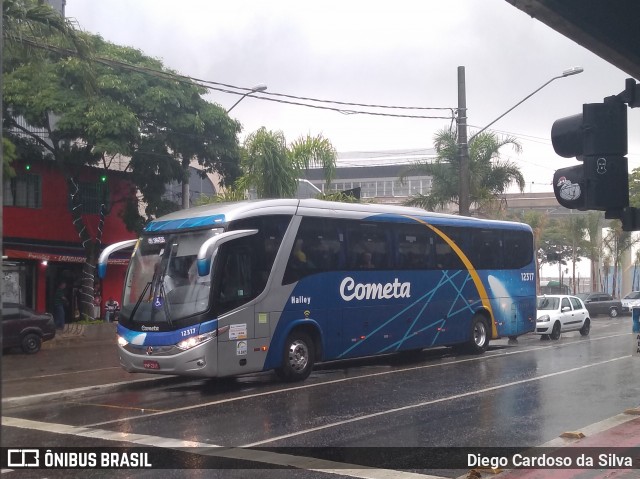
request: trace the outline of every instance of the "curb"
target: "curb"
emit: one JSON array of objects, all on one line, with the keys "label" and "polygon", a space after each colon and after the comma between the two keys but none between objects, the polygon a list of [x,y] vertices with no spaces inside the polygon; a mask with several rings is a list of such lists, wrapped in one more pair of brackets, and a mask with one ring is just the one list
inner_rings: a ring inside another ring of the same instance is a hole
[{"label": "curb", "polygon": [[144,387],[147,383],[164,380],[167,383],[183,381],[188,378],[176,376],[160,376],[123,381],[112,383],[88,386],[60,391],[56,391],[25,396],[20,396],[7,398],[3,398],[1,403],[3,408],[8,407],[28,406],[50,399],[54,399],[77,398],[89,395],[94,392],[101,392],[114,391],[127,388],[135,389],[140,387]]}]

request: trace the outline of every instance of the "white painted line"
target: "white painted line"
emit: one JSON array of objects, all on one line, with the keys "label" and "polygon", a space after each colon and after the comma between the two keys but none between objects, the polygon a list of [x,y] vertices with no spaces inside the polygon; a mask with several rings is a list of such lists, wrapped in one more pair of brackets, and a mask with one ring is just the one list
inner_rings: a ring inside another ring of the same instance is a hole
[{"label": "white painted line", "polygon": [[314,458],[275,453],[268,451],[256,451],[239,448],[226,448],[214,444],[155,436],[105,430],[28,420],[18,418],[2,417],[3,426],[60,434],[67,434],[87,438],[149,446],[180,450],[192,448],[199,448],[196,454],[248,461],[281,466],[364,479],[449,479],[439,476],[428,475],[385,469],[377,469],[364,466],[348,464]]},{"label": "white painted line", "polygon": [[[576,345],[587,344],[587,342],[580,341],[563,344],[552,344],[514,351],[498,351],[493,355],[493,351],[487,354],[463,359],[456,359],[448,361],[387,371],[379,372],[309,384],[304,384],[297,386],[287,386],[279,389],[258,393],[245,395],[177,408],[165,410],[160,412],[146,414],[142,416],[134,416],[89,424],[88,427],[94,427],[147,418],[155,416],[187,411],[195,409],[278,394],[342,383],[382,376],[390,375],[441,367],[502,357],[554,348]],[[595,341],[614,338],[627,335],[632,333],[624,333],[592,339]]]},{"label": "white painted line", "polygon": [[[81,374],[89,372],[103,371],[116,369],[120,370],[123,368],[114,366],[114,367],[101,368],[85,370],[77,370],[59,373],[44,375],[34,376],[30,376],[30,379],[38,379],[55,377],[76,374]],[[24,381],[24,377],[19,378],[5,379],[4,378],[3,382],[17,382]]]},{"label": "white painted line", "polygon": [[630,355],[624,356],[570,369],[512,382],[500,385],[451,396],[386,410],[353,418],[284,435],[244,445],[243,447],[253,447],[314,432],[386,415],[448,401],[467,397],[502,389],[513,386],[536,381],[574,372],[624,359],[632,357]]},{"label": "white painted line", "polygon": [[165,379],[169,376],[156,376],[158,377],[145,378],[108,384],[88,386],[60,391],[56,391],[26,396],[2,398],[2,407],[8,407],[21,406],[35,403],[39,403],[48,399],[55,398],[60,398],[71,397],[76,398],[85,393],[93,391],[102,391],[117,388],[121,386],[160,380]]}]

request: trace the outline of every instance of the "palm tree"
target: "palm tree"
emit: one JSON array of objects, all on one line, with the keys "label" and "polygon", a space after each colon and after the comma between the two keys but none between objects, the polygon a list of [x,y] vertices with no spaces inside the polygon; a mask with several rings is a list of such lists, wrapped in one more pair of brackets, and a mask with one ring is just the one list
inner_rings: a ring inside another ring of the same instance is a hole
[{"label": "palm tree", "polygon": [[604,237],[603,242],[611,254],[613,266],[612,289],[612,295],[615,297],[620,297],[617,279],[618,274],[621,264],[623,254],[639,242],[639,239],[633,237],[630,232],[623,231],[622,224],[619,220],[613,220],[610,224],[610,229],[606,236]]},{"label": "palm tree", "polygon": [[591,291],[596,291],[600,289],[598,279],[598,275],[600,260],[602,253],[602,224],[603,214],[600,212],[589,212],[586,216],[586,223],[587,241],[585,247],[587,257],[591,263],[590,275],[591,277]]},{"label": "palm tree", "polygon": [[[489,132],[483,132],[474,137],[469,145],[470,193],[470,201],[479,213],[492,207],[492,203],[503,194],[512,183],[516,182],[521,192],[524,191],[525,181],[520,169],[514,163],[500,158],[500,149],[505,146],[511,146],[518,154],[522,148],[514,137],[499,137]],[[411,174],[431,175],[433,179],[431,193],[414,195],[404,203],[411,206],[417,206],[430,210],[444,207],[451,203],[459,204],[459,192],[460,159],[456,131],[452,129],[442,129],[437,132],[434,138],[434,145],[437,155],[433,162],[419,162],[406,169],[401,176],[401,181]]]},{"label": "palm tree", "polygon": [[70,45],[80,58],[87,59],[91,56],[90,47],[73,22],[63,16],[42,0],[3,0],[2,5],[3,12],[2,25],[2,30],[4,45],[7,49],[23,48],[29,49],[32,54],[34,48],[44,51],[50,50],[52,42],[52,35],[56,35],[66,43]]},{"label": "palm tree", "polygon": [[330,183],[335,173],[337,155],[335,149],[329,141],[320,135],[313,137],[309,135],[300,138],[288,146],[284,134],[280,131],[268,131],[263,127],[247,137],[245,142],[244,155],[242,163],[243,174],[236,184],[237,188],[243,190],[254,187],[259,198],[288,198],[295,197],[298,185],[298,180],[303,175],[305,170],[314,166],[319,166],[323,168],[327,185]]},{"label": "palm tree", "polygon": [[573,294],[577,294],[576,283],[576,262],[582,257],[582,253],[586,244],[585,235],[587,224],[586,219],[581,216],[571,216],[568,221],[564,223],[567,233],[567,239],[571,242],[572,268],[572,278]]}]

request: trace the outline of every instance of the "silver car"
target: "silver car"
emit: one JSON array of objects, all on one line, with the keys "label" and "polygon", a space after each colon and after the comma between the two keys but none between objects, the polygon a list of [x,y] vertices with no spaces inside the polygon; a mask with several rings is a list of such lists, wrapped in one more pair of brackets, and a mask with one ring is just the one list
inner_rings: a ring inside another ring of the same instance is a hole
[{"label": "silver car", "polygon": [[582,300],[576,296],[566,295],[544,295],[537,298],[537,319],[535,333],[543,336],[542,339],[549,338],[555,340],[559,339],[561,333],[571,331],[579,331],[582,336],[588,336],[590,331],[590,321],[589,314]]}]

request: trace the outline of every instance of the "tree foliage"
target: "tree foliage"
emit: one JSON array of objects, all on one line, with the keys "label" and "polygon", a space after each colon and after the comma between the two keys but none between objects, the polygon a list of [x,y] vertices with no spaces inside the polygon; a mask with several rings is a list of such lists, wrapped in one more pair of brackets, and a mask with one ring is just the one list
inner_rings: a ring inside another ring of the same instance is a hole
[{"label": "tree foliage", "polygon": [[[127,203],[125,221],[130,229],[141,228],[146,218],[140,215],[139,201],[144,202],[147,219],[177,207],[163,199],[164,185],[173,180],[187,181],[188,165],[196,161],[205,172],[218,172],[224,184],[232,184],[239,174],[240,150],[238,139],[240,124],[228,116],[223,108],[204,100],[205,89],[175,75],[158,61],[135,49],[111,44],[98,36],[81,32],[49,7],[29,0],[8,0],[3,3],[3,22],[5,43],[3,81],[3,137],[15,145],[16,161],[44,159],[51,161],[68,179],[68,195],[75,206],[82,202],[78,187],[80,174],[86,166],[124,171],[139,195],[134,194],[118,199]],[[83,218],[74,208],[73,219],[86,253],[88,267],[94,265],[102,238],[88,238]],[[109,212],[103,208],[100,217],[101,223]]]},{"label": "tree foliage", "polygon": [[[177,79],[156,60],[135,49],[114,45],[95,35],[79,34],[101,60],[88,65],[76,56],[50,52],[45,58],[26,59],[21,49],[12,57],[4,76],[5,133],[18,146],[18,157],[37,155],[54,159],[59,168],[73,177],[85,165],[108,169],[113,168],[117,159],[130,174],[129,178],[141,193],[148,218],[167,212],[167,202],[162,199],[165,184],[173,180],[185,181],[188,164],[196,161],[205,172],[218,172],[224,183],[232,183],[239,174],[240,150],[238,140],[241,125],[229,117],[221,106],[206,102],[201,96],[207,91],[192,83]],[[87,68],[91,69],[97,89],[89,91],[83,87]],[[127,219],[130,226],[141,221],[136,216],[136,208],[130,208],[133,217]],[[30,127],[26,128],[19,118],[24,118]]]},{"label": "tree foliage", "polygon": [[337,153],[329,140],[319,135],[313,137],[309,135],[299,138],[289,146],[284,135],[281,131],[270,131],[263,127],[249,135],[245,141],[242,165],[242,174],[237,183],[236,187],[241,190],[248,190],[254,188],[259,198],[290,198],[295,197],[298,186],[298,179],[304,176],[304,171],[311,167],[318,166],[323,168],[326,183],[329,184],[335,173]]},{"label": "tree foliage", "polygon": [[[517,152],[521,152],[521,146],[514,137],[499,137],[489,132],[483,132],[474,137],[469,145],[470,195],[471,204],[480,212],[494,207],[495,200],[503,194],[514,181],[522,192],[525,184],[524,178],[516,164],[500,158],[500,150],[506,146],[510,146]],[[401,177],[403,181],[411,174],[428,175],[433,177],[431,192],[425,194],[411,196],[404,204],[432,210],[443,208],[451,203],[458,204],[459,196],[460,158],[456,131],[452,129],[442,129],[437,132],[434,138],[434,146],[437,155],[433,161],[418,162],[404,171]]]}]

